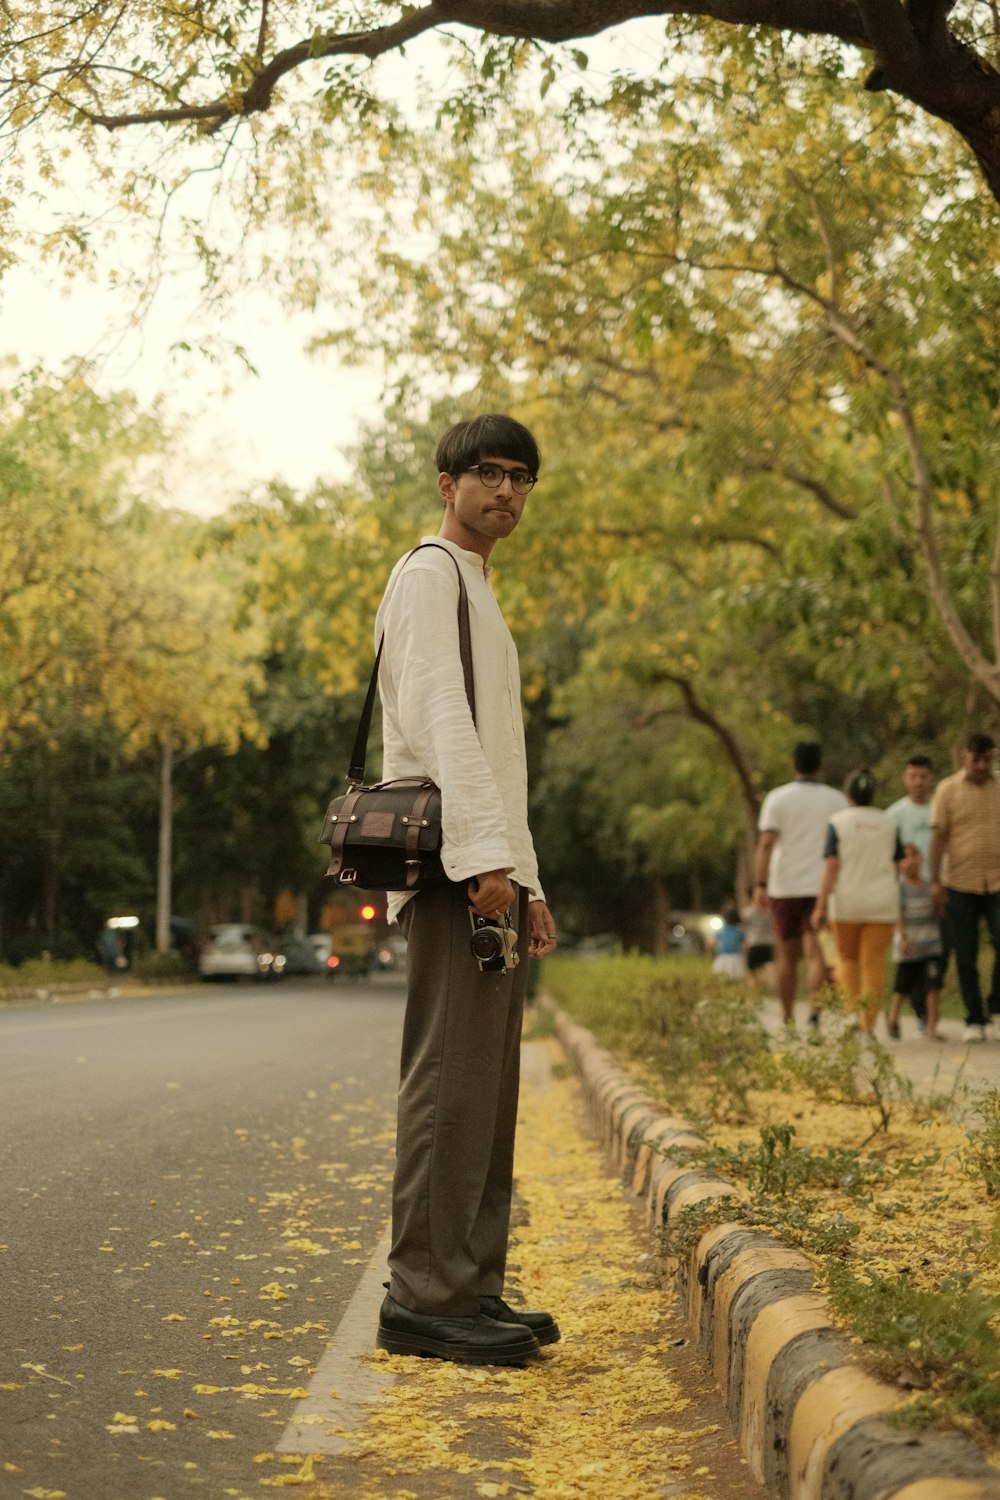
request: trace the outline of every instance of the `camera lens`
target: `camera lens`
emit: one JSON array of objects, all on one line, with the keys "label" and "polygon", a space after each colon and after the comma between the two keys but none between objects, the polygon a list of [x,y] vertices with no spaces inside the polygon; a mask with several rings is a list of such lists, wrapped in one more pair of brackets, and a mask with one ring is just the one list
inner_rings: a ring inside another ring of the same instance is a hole
[{"label": "camera lens", "polygon": [[481,928],[474,932],[470,942],[471,952],[476,959],[481,962],[494,960],[500,957],[503,951],[502,937],[496,928]]}]

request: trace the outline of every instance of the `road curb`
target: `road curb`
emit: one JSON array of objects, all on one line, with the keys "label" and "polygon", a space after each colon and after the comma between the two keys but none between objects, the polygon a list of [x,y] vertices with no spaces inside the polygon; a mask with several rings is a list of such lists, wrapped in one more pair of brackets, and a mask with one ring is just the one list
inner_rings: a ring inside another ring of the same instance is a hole
[{"label": "road curb", "polygon": [[0,988],[0,1006],[25,1002],[58,1003],[95,999],[124,999],[139,998],[163,992],[207,986],[196,976],[179,975],[169,979],[157,979],[129,982],[124,980],[116,984],[96,984],[90,981],[52,983]]},{"label": "road curb", "polygon": [[[874,1379],[859,1365],[855,1344],[835,1327],[808,1256],[767,1234],[733,1222],[709,1227],[683,1261],[671,1262],[681,1304],[718,1382],[752,1474],[774,1500],[1000,1500],[1000,1474],[989,1466],[974,1443],[960,1434],[919,1434],[889,1423],[885,1414],[902,1399],[898,1389]],[[581,1079],[594,1124],[628,1193],[642,1199],[651,1228],[672,1222],[686,1208],[713,1196],[744,1197],[743,1190],[718,1175],[671,1159],[670,1151],[703,1143],[689,1123],[670,1115],[640,1090],[590,1032],[553,1007],[557,1038]]]}]

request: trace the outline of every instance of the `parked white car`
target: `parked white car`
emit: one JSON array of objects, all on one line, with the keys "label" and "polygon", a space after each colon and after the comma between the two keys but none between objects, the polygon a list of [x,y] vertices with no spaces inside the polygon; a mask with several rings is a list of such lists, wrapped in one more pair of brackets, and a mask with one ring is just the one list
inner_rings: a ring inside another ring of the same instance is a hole
[{"label": "parked white car", "polygon": [[264,935],[255,927],[239,923],[215,924],[210,928],[208,938],[198,958],[199,974],[206,979],[241,978],[259,978],[269,964],[261,961],[271,950]]}]

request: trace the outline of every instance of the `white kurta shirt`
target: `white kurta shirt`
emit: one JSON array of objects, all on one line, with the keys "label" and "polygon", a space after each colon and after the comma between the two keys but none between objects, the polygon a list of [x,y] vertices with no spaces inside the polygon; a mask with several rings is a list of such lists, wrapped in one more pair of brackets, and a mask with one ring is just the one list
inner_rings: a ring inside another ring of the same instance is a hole
[{"label": "white kurta shirt", "polygon": [[[491,588],[490,571],[479,555],[438,537],[422,538],[437,545],[400,560],[391,573],[376,619],[375,641],[386,635],[378,681],[383,709],[383,779],[430,777],[442,791],[442,861],[448,878],[458,882],[487,871],[503,869],[535,899],[542,899],[535,854],[527,820],[527,779],[517,651]],[[461,567],[469,599],[476,714],[474,725],[465,692],[457,623],[459,588],[455,567],[440,549],[449,551]],[[392,892],[387,908],[392,922],[409,896]]]}]

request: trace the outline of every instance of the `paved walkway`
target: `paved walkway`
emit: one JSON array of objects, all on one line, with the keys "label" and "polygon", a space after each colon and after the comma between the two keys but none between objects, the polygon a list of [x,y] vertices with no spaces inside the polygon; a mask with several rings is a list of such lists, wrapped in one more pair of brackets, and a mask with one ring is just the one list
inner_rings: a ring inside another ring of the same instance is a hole
[{"label": "paved walkway", "polygon": [[[927,1040],[919,1034],[912,1012],[903,1011],[900,1018],[902,1036],[898,1042],[888,1038],[883,1014],[877,1025],[876,1035],[890,1053],[900,1071],[911,1078],[920,1092],[939,1096],[954,1093],[959,1100],[965,1092],[973,1096],[991,1089],[1000,1089],[1000,1026],[997,1039],[982,1043],[966,1044],[961,1041],[965,1022],[947,1017],[939,1022],[939,1031],[946,1040],[940,1043]],[[765,1001],[760,1008],[761,1019],[770,1033],[777,1038],[782,1032],[780,1003],[774,999]],[[824,1017],[823,1033],[829,1036],[841,1031],[845,1023],[843,1017],[829,1014]],[[796,1002],[795,1013],[799,1035],[807,1033],[808,1006],[803,1002]]]}]

